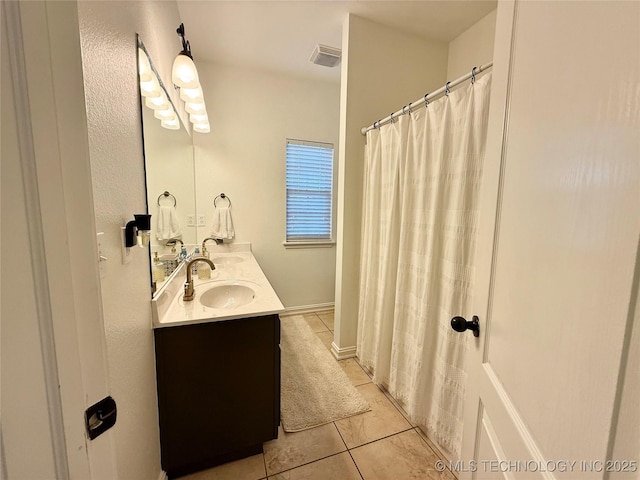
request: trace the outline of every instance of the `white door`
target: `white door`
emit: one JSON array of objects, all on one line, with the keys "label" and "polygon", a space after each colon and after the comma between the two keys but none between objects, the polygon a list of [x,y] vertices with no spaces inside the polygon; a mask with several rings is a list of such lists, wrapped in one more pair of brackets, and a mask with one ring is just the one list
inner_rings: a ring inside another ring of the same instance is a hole
[{"label": "white door", "polygon": [[625,451],[614,444],[620,401],[622,381],[636,307],[638,284],[638,244],[640,229],[640,2],[499,1],[491,108],[483,192],[475,306],[467,315],[479,315],[481,335],[471,345],[462,462],[453,465],[462,478],[569,478],[574,479],[619,478],[611,474],[620,470],[632,471],[621,478],[637,479],[640,426],[628,440],[633,444],[627,458],[613,458],[615,452]]},{"label": "white door", "polygon": [[2,330],[1,344],[2,376],[2,422],[0,426],[0,479],[73,479],[92,480],[117,478],[110,431],[90,441],[85,431],[84,410],[109,394],[104,346],[97,247],[89,160],[86,112],[84,102],[77,6],[75,2],[2,2],[0,9],[2,40]]}]

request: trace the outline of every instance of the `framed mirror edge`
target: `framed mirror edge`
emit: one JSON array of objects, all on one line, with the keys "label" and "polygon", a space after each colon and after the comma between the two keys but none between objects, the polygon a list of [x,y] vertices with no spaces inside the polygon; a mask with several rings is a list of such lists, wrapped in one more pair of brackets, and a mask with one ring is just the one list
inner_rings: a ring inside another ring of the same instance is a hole
[{"label": "framed mirror edge", "polygon": [[[161,192],[156,203],[151,197],[157,196],[150,182],[157,167],[151,164],[155,154],[150,144],[159,137],[167,139],[174,138],[180,131],[182,154],[188,145],[190,166],[186,168],[184,164],[178,165],[172,170],[171,181],[184,177],[184,187],[181,191],[188,192],[189,199],[187,208],[195,213],[194,164],[192,135],[186,127],[167,89],[141,36],[136,34],[136,50],[138,95],[140,112],[143,153],[143,166],[145,177],[145,193],[147,213],[152,215],[152,235],[148,247],[151,298],[156,298],[160,296],[168,283],[175,277],[186,257],[176,252],[174,260],[165,262],[171,266],[165,268],[165,263],[154,260],[156,252],[165,257],[170,256],[170,252],[164,252],[167,248],[166,242],[158,241],[156,236],[158,215],[154,215],[153,207],[157,204],[159,214],[162,195],[174,197],[176,208],[179,202],[168,188],[155,188]],[[168,130],[160,127],[160,121],[154,117],[152,109],[146,105],[146,99],[142,91],[140,71],[141,67],[141,55],[145,55],[150,67],[176,116],[178,120],[179,128],[174,130]],[[186,249],[187,259],[192,255],[198,245],[196,238],[190,240],[181,235],[177,238]],[[150,133],[155,125],[164,132],[154,136]],[[162,263],[164,274],[160,275],[155,269],[162,267],[158,263]],[[170,160],[182,161],[186,158],[171,158]],[[188,228],[186,221],[181,221],[183,225]],[[183,210],[182,216],[187,217]],[[194,228],[193,236],[197,233]]]}]

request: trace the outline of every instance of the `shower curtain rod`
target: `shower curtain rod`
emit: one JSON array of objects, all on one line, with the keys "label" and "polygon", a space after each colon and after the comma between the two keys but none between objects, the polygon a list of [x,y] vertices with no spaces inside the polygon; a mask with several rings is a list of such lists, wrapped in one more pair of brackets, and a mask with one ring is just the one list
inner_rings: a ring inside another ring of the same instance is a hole
[{"label": "shower curtain rod", "polygon": [[382,125],[390,122],[394,118],[411,111],[411,109],[423,105],[434,97],[448,91],[452,88],[473,77],[477,74],[486,70],[492,66],[494,62],[490,62],[479,67],[475,67],[468,73],[452,81],[448,82],[441,88],[431,93],[426,94],[420,99],[410,103],[397,111],[367,127],[363,127],[361,130],[362,135],[366,135],[366,132],[378,128]]}]

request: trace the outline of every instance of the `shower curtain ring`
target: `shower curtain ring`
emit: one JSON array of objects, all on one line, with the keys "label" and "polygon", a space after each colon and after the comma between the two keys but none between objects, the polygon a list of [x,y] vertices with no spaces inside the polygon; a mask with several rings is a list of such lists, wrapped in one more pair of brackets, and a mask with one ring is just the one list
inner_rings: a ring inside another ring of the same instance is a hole
[{"label": "shower curtain ring", "polygon": [[474,84],[476,79],[475,72],[477,69],[477,67],[475,65],[472,69],[471,74],[471,84]]},{"label": "shower curtain ring", "polygon": [[427,93],[424,95],[424,99],[425,107],[427,107],[429,103],[428,98],[429,93]]},{"label": "shower curtain ring", "polygon": [[392,112],[390,115],[390,123],[392,124],[394,123],[393,114]]},{"label": "shower curtain ring", "polygon": [[410,102],[407,106],[408,107],[408,111],[410,116],[412,115],[412,107]]},{"label": "shower curtain ring", "polygon": [[402,115],[406,114],[405,110],[407,107],[407,105],[406,105],[402,107]]},{"label": "shower curtain ring", "polygon": [[448,96],[451,92],[449,86],[451,82],[447,82],[445,86],[445,95]]}]

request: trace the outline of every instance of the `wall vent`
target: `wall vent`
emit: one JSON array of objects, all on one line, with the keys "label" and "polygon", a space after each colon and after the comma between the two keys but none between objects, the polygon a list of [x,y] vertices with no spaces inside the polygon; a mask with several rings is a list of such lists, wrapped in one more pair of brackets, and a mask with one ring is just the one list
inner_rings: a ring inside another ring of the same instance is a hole
[{"label": "wall vent", "polygon": [[341,57],[341,50],[337,48],[327,46],[318,44],[315,48],[311,56],[310,61],[315,64],[330,67],[334,67],[339,64]]}]

